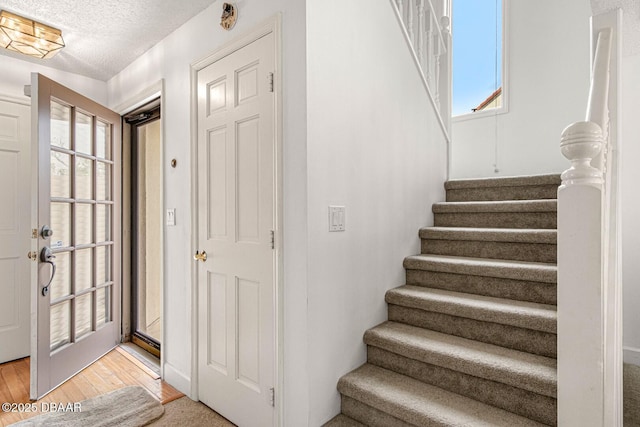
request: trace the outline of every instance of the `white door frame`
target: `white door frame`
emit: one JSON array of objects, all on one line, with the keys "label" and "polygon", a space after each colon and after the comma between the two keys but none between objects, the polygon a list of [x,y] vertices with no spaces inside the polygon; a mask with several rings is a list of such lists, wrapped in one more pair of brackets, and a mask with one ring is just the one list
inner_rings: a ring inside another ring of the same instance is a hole
[{"label": "white door frame", "polygon": [[[274,33],[275,45],[275,71],[274,75],[275,121],[274,125],[276,153],[275,154],[276,193],[275,206],[275,242],[276,260],[274,284],[276,293],[274,297],[276,323],[275,328],[275,364],[276,382],[275,387],[276,425],[281,425],[283,418],[283,335],[283,279],[282,232],[283,228],[282,215],[283,210],[282,195],[282,79],[281,52],[281,15],[278,14],[258,24],[252,29],[227,43],[205,58],[191,64],[191,222],[192,226],[190,244],[192,254],[197,251],[198,221],[198,113],[198,95],[197,91],[198,72],[224,57],[246,46],[270,33]],[[191,286],[191,388],[190,397],[198,401],[198,278],[196,261],[192,261],[191,272],[192,281]]]},{"label": "white door frame", "polygon": [[[165,119],[161,121],[160,137],[161,148],[160,157],[161,161],[160,171],[162,178],[162,188],[160,202],[161,207],[160,220],[163,225],[160,236],[162,251],[162,269],[160,273],[161,281],[161,328],[162,332],[161,341],[164,350],[160,353],[160,377],[165,378],[164,368],[165,354],[168,349],[166,345],[166,327],[165,323],[166,305],[166,268],[164,212],[165,208],[165,186],[164,181],[166,169],[165,164]],[[122,339],[131,335],[131,275],[131,260],[130,253],[132,224],[129,215],[122,217],[123,244],[121,269],[122,277]],[[164,88],[164,79],[162,78],[112,109],[122,116],[160,97],[161,118],[165,117]],[[122,197],[122,214],[130,214],[132,209],[131,202],[131,155],[123,152],[122,158],[122,182],[123,186]],[[123,151],[125,142],[130,143],[132,135],[125,132],[130,128],[123,121]]]}]

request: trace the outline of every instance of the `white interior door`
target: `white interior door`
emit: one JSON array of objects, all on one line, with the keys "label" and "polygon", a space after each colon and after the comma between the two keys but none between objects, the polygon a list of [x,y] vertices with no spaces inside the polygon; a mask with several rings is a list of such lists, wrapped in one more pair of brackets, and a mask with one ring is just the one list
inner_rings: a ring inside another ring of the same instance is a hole
[{"label": "white interior door", "polygon": [[[38,177],[34,179],[32,215],[33,228],[40,231],[32,246],[38,255],[34,267],[32,291],[31,399],[40,398],[113,348],[120,341],[120,198],[121,144],[120,115],[41,75],[33,73],[32,78],[32,169]],[[43,231],[48,228],[52,231],[52,235]]]},{"label": "white interior door", "polygon": [[275,63],[274,34],[270,33],[219,60],[198,73],[198,245],[199,251],[198,282],[199,302],[198,379],[200,400],[240,426],[270,426],[274,424],[273,389],[275,385],[275,253],[272,243],[272,233],[275,228],[275,163],[276,159],[274,97],[271,81]]},{"label": "white interior door", "polygon": [[30,109],[29,105],[5,101],[0,101],[0,297],[0,363],[28,356],[30,343],[30,275],[28,254],[30,250],[30,206],[31,202],[30,148]]}]

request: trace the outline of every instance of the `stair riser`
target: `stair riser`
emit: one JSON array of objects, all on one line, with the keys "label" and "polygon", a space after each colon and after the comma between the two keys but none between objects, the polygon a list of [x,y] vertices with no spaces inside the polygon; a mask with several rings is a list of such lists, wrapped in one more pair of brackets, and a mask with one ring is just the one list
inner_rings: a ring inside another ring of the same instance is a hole
[{"label": "stair riser", "polygon": [[557,288],[556,284],[479,276],[419,270],[406,270],[406,284],[473,294],[546,304],[556,305],[557,301]]},{"label": "stair riser", "polygon": [[453,213],[434,213],[434,225],[437,227],[463,227],[486,228],[550,229],[557,229],[557,217],[556,212],[457,212]]},{"label": "stair riser", "polygon": [[323,425],[322,427],[366,427],[365,425],[358,422],[348,417],[341,413]]},{"label": "stair riser", "polygon": [[[341,396],[341,410],[343,414],[367,426],[374,427],[415,427],[413,424],[409,424],[390,415],[354,399],[344,395]],[[435,426],[447,427],[441,424],[432,424]]]},{"label": "stair riser", "polygon": [[556,263],[557,257],[557,246],[553,244],[523,243],[517,242],[500,242],[478,241],[452,240],[444,240],[422,239],[421,250],[421,254],[447,255],[469,257],[535,262]]},{"label": "stair riser", "polygon": [[389,304],[388,309],[388,320],[394,321],[479,341],[522,351],[554,358],[556,357],[556,348],[557,336],[554,334],[511,326],[459,317],[412,308]]},{"label": "stair riser", "polygon": [[441,388],[526,417],[550,425],[556,425],[557,409],[556,399],[493,381],[480,378],[445,368],[425,363],[373,346],[368,346],[368,362]]},{"label": "stair riser", "polygon": [[558,185],[541,185],[539,186],[524,186],[502,187],[469,188],[463,189],[448,189],[446,192],[446,202],[452,202],[477,201],[490,201],[523,200],[556,199],[557,195]]}]

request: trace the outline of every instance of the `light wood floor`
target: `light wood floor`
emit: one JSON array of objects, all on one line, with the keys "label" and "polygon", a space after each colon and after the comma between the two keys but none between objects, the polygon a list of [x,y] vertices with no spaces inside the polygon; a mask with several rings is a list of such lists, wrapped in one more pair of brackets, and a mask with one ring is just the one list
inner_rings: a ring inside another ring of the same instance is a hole
[{"label": "light wood floor", "polygon": [[[161,380],[159,376],[124,350],[116,348],[66,382],[43,398],[40,402],[74,403],[106,393],[130,385],[141,385],[160,401],[164,404],[183,396],[180,392]],[[26,358],[0,365],[0,404],[5,402],[14,403],[29,403],[29,358]],[[0,410],[0,426],[5,426],[18,421],[38,414],[30,413],[5,413]]]}]

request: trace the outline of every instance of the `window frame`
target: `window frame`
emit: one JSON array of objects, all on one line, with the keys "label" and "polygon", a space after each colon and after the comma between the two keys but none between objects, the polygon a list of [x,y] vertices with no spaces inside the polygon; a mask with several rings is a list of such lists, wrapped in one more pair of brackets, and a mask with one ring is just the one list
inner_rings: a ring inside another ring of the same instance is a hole
[{"label": "window frame", "polygon": [[[452,123],[469,120],[485,118],[508,113],[509,109],[509,47],[508,38],[509,33],[508,4],[509,0],[501,0],[502,4],[502,86],[502,106],[498,108],[494,108],[477,112],[469,112],[451,116]],[[453,66],[451,72],[453,86]]]}]

